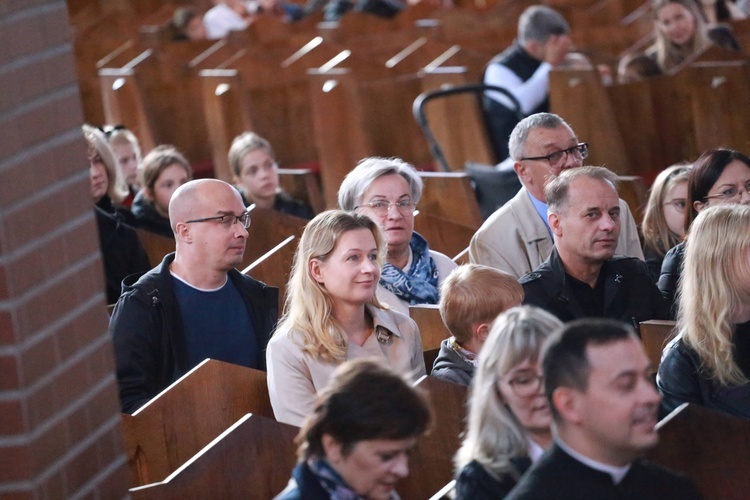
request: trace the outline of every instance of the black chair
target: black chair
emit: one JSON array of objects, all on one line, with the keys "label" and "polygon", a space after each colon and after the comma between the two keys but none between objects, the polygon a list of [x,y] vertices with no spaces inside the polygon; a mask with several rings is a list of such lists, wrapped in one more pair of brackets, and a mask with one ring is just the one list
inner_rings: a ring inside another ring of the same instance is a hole
[{"label": "black chair", "polygon": [[468,162],[465,167],[468,174],[472,181],[479,206],[481,215],[485,220],[508,201],[515,196],[521,187],[521,184],[514,170],[511,168],[500,170],[493,166],[484,165]]},{"label": "black chair", "polygon": [[[517,123],[524,118],[519,101],[507,90],[498,86],[482,84],[470,84],[468,85],[454,86],[422,93],[415,100],[413,104],[413,114],[428,143],[432,156],[443,171],[451,171],[440,146],[430,128],[425,113],[425,105],[430,101],[460,94],[473,94],[476,98],[476,104],[481,113],[489,141],[497,151],[495,141],[490,133],[490,121],[483,104],[486,91],[495,91],[501,93],[507,97],[513,105],[513,109],[509,109]],[[505,158],[496,158],[496,163]],[[457,170],[459,170],[464,166],[460,166]]]}]

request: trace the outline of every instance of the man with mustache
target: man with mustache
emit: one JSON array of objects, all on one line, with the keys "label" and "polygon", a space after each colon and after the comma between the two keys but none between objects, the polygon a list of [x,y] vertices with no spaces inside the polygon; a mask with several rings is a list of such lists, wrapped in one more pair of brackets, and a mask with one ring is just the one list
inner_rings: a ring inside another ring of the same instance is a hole
[{"label": "man with mustache", "polygon": [[110,324],[115,350],[116,365],[122,411],[132,413],[206,358],[210,358],[258,369],[265,369],[265,349],[278,317],[278,290],[240,273],[234,268],[242,263],[250,220],[240,195],[231,185],[217,179],[199,179],[184,184],[175,191],[169,205],[170,222],[175,235],[176,251],[167,255],[157,267],[141,276],[130,276],[123,281],[123,292],[114,310]]},{"label": "man with mustache", "polygon": [[555,247],[548,259],[534,271],[525,275],[519,280],[525,291],[524,304],[536,305],[555,315],[563,322],[586,317],[606,317],[627,322],[637,328],[641,321],[670,318],[669,306],[664,300],[653,282],[643,261],[632,257],[615,256],[621,225],[621,207],[616,188],[616,176],[604,167],[581,167],[565,171],[547,183],[545,193],[548,205],[548,222],[553,235]]},{"label": "man with mustache", "polygon": [[655,426],[660,398],[652,382],[650,363],[635,332],[626,325],[613,320],[587,319],[570,322],[550,338],[543,354],[544,384],[555,424],[555,444],[522,478],[507,498],[512,500],[545,498],[564,499],[594,498],[599,499],[700,499],[699,493],[687,479],[670,471],[639,460],[644,452],[657,444],[658,436]]}]

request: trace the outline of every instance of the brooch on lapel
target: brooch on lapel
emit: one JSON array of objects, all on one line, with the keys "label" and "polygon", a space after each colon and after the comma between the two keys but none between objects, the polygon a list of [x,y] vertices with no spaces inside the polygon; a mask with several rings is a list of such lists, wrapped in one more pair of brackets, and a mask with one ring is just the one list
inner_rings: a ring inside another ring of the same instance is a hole
[{"label": "brooch on lapel", "polygon": [[623,275],[619,274],[616,274],[614,281],[617,283],[621,283],[622,277],[623,279]]},{"label": "brooch on lapel", "polygon": [[382,344],[386,344],[390,343],[392,335],[392,333],[387,330],[383,328],[378,327],[377,330],[376,338],[378,342]]}]

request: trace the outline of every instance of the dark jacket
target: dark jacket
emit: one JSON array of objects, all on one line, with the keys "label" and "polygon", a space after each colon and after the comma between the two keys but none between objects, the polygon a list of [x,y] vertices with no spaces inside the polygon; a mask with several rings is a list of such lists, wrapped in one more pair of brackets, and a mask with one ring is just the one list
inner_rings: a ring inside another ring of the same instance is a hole
[{"label": "dark jacket", "polygon": [[440,351],[433,365],[431,375],[445,380],[466,386],[470,384],[475,370],[474,366],[464,360],[451,346],[452,339],[448,338],[441,341]]},{"label": "dark jacket", "polygon": [[[283,191],[279,191],[275,196],[275,201],[272,209],[285,214],[293,215],[310,221],[315,215],[310,207],[301,201],[297,200],[287,193]],[[244,193],[240,192],[245,206],[250,206],[253,202],[247,198]]]},{"label": "dark jacket", "polygon": [[132,274],[140,274],[149,270],[151,266],[136,233],[132,227],[133,218],[129,211],[115,207],[108,196],[104,196],[95,206],[95,213],[104,268],[106,286],[107,304],[114,304],[120,297],[122,280]]},{"label": "dark jacket", "polygon": [[[652,281],[645,263],[639,259],[622,256],[617,256],[604,263],[601,269],[603,284],[603,317],[624,321],[633,326],[638,332],[638,324],[642,321],[654,319],[671,319],[668,304],[663,299]],[[524,304],[534,305],[542,308],[556,316],[563,322],[586,317],[585,309],[577,297],[565,272],[558,252],[555,248],[550,257],[534,271],[523,276],[519,281],[523,287],[525,294]]]},{"label": "dark jacket", "polygon": [[296,465],[292,472],[292,478],[286,488],[273,499],[275,500],[328,500],[331,498],[304,461]]},{"label": "dark jacket", "polygon": [[687,478],[652,464],[640,460],[633,462],[627,474],[618,484],[614,484],[611,475],[591,468],[571,457],[556,444],[532,466],[506,498],[510,500],[530,499],[569,500],[594,499],[599,500],[687,500],[700,498],[700,494]]},{"label": "dark jacket", "polygon": [[[725,413],[745,418],[750,418],[750,384],[733,387],[723,386],[711,378],[701,366],[701,359],[695,351],[678,338],[667,346],[658,371],[657,384],[662,397],[662,406],[669,413],[681,404],[686,402],[696,404]],[[748,346],[738,348],[735,343],[735,358],[743,371],[748,377]],[[750,344],[750,324],[738,325],[735,337],[743,344]],[[738,358],[743,358],[744,362],[740,363]]]},{"label": "dark jacket", "polygon": [[174,239],[174,235],[169,220],[158,213],[152,202],[150,202],[146,197],[143,189],[136,194],[131,210],[135,218],[137,227],[164,236]]},{"label": "dark jacket", "polygon": [[[169,268],[175,254],[170,252],[160,265],[141,276],[131,276],[123,282],[123,293],[114,310],[110,324],[114,345],[122,411],[132,413],[193,367],[187,364],[181,315],[172,287],[172,279]],[[278,318],[278,290],[233,270],[228,275],[245,301],[257,335],[258,351],[258,366],[265,370],[265,350]]]},{"label": "dark jacket", "polygon": [[516,484],[518,479],[531,465],[531,460],[527,457],[513,457],[510,462],[515,467],[516,474],[506,474],[499,480],[490,475],[479,462],[473,461],[462,468],[456,479],[456,500],[493,500],[504,498]]},{"label": "dark jacket", "polygon": [[669,250],[664,257],[657,285],[662,295],[670,304],[670,306],[675,313],[679,305],[675,303],[678,289],[678,284],[681,274],[685,250],[685,242],[681,242]]}]

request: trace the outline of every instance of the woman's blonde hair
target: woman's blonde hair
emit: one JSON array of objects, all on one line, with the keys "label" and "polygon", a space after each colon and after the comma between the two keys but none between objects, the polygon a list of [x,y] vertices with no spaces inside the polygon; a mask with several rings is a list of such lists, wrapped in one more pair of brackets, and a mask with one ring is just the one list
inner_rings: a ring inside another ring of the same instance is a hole
[{"label": "woman's blonde hair", "polygon": [[128,189],[124,177],[116,160],[113,152],[107,140],[105,133],[97,128],[85,123],[82,127],[83,134],[89,146],[95,150],[100,156],[105,166],[108,180],[108,187],[107,194],[114,203],[120,203],[128,194]]},{"label": "woman's blonde hair", "polygon": [[680,287],[678,326],[683,336],[683,341],[699,355],[704,370],[722,385],[740,385],[749,382],[733,359],[734,314],[750,302],[750,287],[745,284],[750,278],[750,206],[733,204],[708,207],[699,214],[691,228],[690,237],[686,243],[685,258]]},{"label": "woman's blonde hair", "polygon": [[678,244],[681,239],[679,235],[672,232],[669,228],[665,217],[664,206],[668,192],[679,183],[687,183],[691,165],[686,163],[670,166],[658,174],[651,188],[642,224],[644,247],[663,257],[669,249]]},{"label": "woman's blonde hair", "polygon": [[669,41],[667,37],[662,33],[658,26],[655,27],[656,41],[652,46],[651,50],[655,51],[657,63],[663,72],[667,72],[676,66],[684,62],[687,57],[711,44],[707,31],[706,23],[702,14],[698,9],[697,3],[690,0],[654,0],[652,4],[655,22],[658,23],[657,16],[660,9],[672,3],[678,4],[687,9],[694,18],[695,28],[695,33],[692,39],[688,43],[683,46],[678,46]]},{"label": "woman's blonde hair", "polygon": [[[311,273],[309,264],[312,259],[326,261],[344,233],[355,230],[366,229],[372,233],[375,239],[378,254],[377,259],[378,267],[382,267],[385,258],[386,244],[380,228],[373,220],[364,215],[336,210],[330,210],[320,214],[307,224],[296,251],[286,294],[284,313],[275,334],[297,335],[301,337],[304,352],[326,362],[341,361],[346,358],[348,340],[347,335],[340,323],[332,314],[333,300],[325,286],[314,279]],[[384,308],[374,295],[367,303],[379,308]]]},{"label": "woman's blonde hair", "polygon": [[521,425],[503,400],[499,388],[499,380],[516,366],[526,360],[537,361],[545,341],[556,329],[562,326],[561,321],[546,311],[532,306],[522,306],[512,308],[498,316],[480,353],[477,367],[471,387],[467,429],[464,440],[454,460],[458,470],[474,460],[481,464],[489,474],[498,479],[505,473],[517,474],[510,461],[513,457],[528,455],[527,440]]}]

